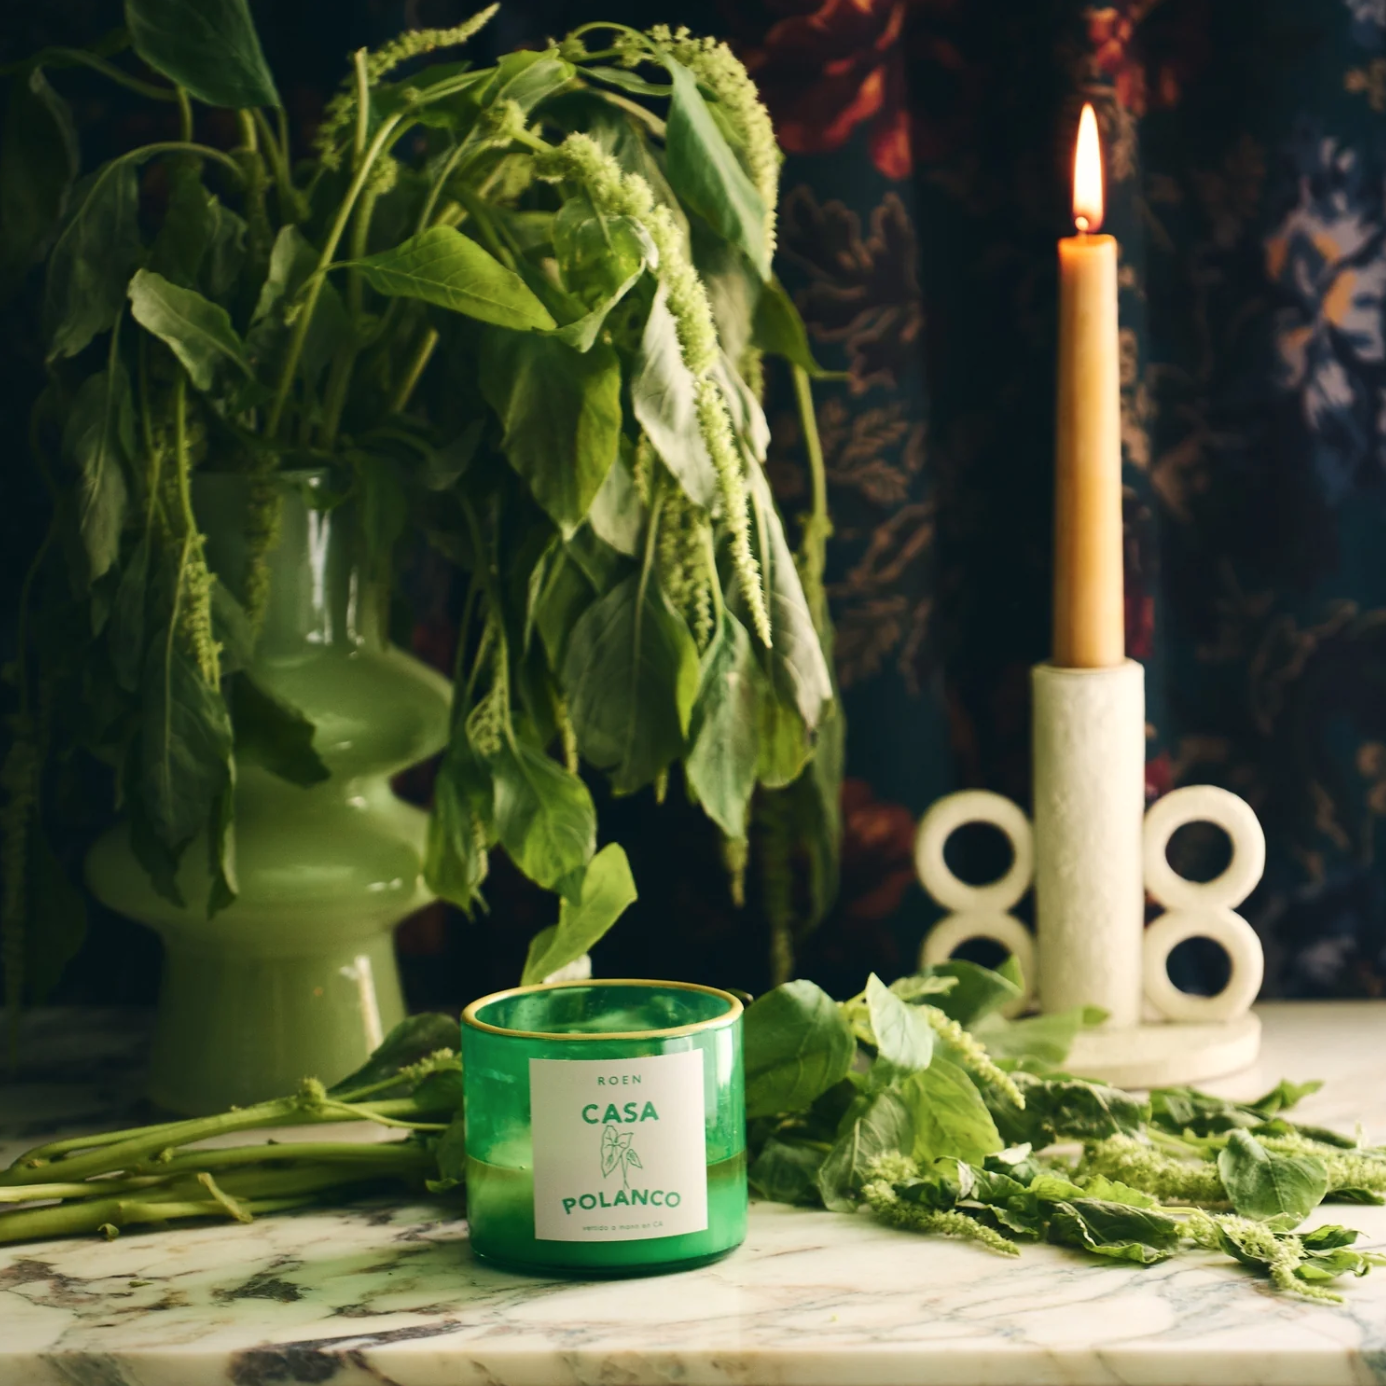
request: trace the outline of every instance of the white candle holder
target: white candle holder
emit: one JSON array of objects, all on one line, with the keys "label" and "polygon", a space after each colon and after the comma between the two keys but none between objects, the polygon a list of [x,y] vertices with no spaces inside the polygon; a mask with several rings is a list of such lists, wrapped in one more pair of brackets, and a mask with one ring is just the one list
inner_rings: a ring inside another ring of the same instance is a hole
[{"label": "white candle holder", "polygon": [[[1213,785],[1175,789],[1144,812],[1144,670],[1135,660],[1112,668],[1071,670],[1042,663],[1033,669],[1034,825],[1016,804],[994,793],[967,790],[938,800],[920,820],[915,861],[923,888],[950,913],[929,933],[921,952],[921,965],[942,963],[970,938],[993,939],[1017,958],[1028,989],[1007,1012],[1016,1015],[1037,999],[1041,1012],[1054,1013],[1082,1005],[1102,1007],[1108,1018],[1099,1029],[1080,1032],[1066,1066],[1075,1073],[1130,1087],[1196,1083],[1248,1067],[1260,1051],[1260,1022],[1249,1010],[1263,978],[1261,941],[1235,910],[1260,880],[1265,864],[1265,838],[1253,810],[1241,798]],[[955,829],[972,822],[992,823],[1010,840],[1014,860],[1005,875],[986,885],[970,885],[954,875],[944,860],[944,845]],[[1191,822],[1212,822],[1229,834],[1233,853],[1227,868],[1211,882],[1194,882],[1175,873],[1165,852],[1174,830]],[[1230,962],[1230,980],[1215,997],[1180,992],[1168,978],[1170,950],[1189,937],[1209,937],[1224,947]],[[1009,912],[1033,882],[1036,898],[1036,938]],[[1146,892],[1167,910],[1147,928],[1144,920]]]}]

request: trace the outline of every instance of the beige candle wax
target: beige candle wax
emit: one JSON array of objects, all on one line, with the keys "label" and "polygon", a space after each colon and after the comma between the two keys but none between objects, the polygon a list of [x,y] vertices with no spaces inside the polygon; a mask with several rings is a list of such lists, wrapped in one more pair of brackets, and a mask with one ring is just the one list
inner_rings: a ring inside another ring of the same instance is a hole
[{"label": "beige candle wax", "polygon": [[1060,295],[1056,457],[1056,499],[1053,663],[1065,668],[1102,668],[1120,664],[1124,658],[1122,504],[1117,281],[1117,242],[1112,236],[1091,234],[1101,225],[1103,210],[1100,151],[1092,106],[1084,106],[1075,156],[1074,215],[1079,234],[1059,240]]}]

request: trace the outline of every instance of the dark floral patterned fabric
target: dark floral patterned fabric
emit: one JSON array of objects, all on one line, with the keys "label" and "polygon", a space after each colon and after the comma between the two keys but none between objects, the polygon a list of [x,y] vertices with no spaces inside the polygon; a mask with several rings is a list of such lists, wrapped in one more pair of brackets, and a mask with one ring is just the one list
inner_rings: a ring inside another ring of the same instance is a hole
[{"label": "dark floral patterned fabric", "polygon": [[[910,853],[916,817],[939,794],[976,785],[1028,800],[1028,668],[1049,649],[1056,238],[1067,233],[1072,135],[1083,99],[1096,104],[1108,157],[1109,223],[1120,242],[1128,650],[1148,668],[1149,795],[1194,782],[1220,782],[1252,801],[1269,836],[1267,878],[1243,909],[1266,942],[1271,995],[1386,995],[1386,744],[1386,0],[722,0],[715,4],[509,0],[490,36],[497,48],[534,41],[593,17],[679,22],[727,34],[760,82],[786,153],[780,266],[824,365],[842,375],[816,392],[835,528],[828,574],[849,730],[841,896],[829,919],[800,946],[799,969],[844,995],[872,968],[888,978],[910,968],[935,911],[914,882]],[[643,800],[602,803],[604,831],[628,845],[643,898],[598,955],[599,970],[763,986],[767,942],[754,866],[745,910],[733,907],[712,833],[676,793],[657,813]],[[490,884],[491,914],[471,923],[435,909],[401,934],[414,1001],[453,1004],[511,981],[547,906],[502,869]],[[331,8],[282,0],[254,7],[295,114],[319,109],[346,52],[410,24],[451,22],[474,7],[463,0],[353,0]],[[39,43],[83,41],[118,19],[117,6],[71,0],[8,19],[5,58]],[[791,509],[808,492],[792,398],[771,373],[772,482]],[[454,598],[424,557],[409,576],[417,649],[446,660]],[[124,935],[108,920],[69,987],[108,985]],[[1188,870],[1216,871],[1218,844],[1186,829],[1173,844]],[[1216,980],[1217,959],[1184,959],[1189,985]],[[33,529],[19,505],[5,519],[17,554]]]}]

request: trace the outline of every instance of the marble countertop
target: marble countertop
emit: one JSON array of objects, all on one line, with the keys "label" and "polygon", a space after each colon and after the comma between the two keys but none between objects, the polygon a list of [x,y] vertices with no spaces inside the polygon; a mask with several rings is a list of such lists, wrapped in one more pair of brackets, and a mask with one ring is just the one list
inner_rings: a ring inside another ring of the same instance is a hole
[{"label": "marble countertop", "polygon": [[[1332,1386],[1386,1382],[1386,1270],[1345,1285],[1341,1307],[1287,1299],[1229,1263],[1194,1255],[1147,1268],[1098,1263],[1056,1248],[1027,1245],[1019,1261],[1003,1260],[975,1246],[888,1231],[861,1217],[756,1205],[745,1247],[717,1265],[671,1277],[609,1282],[535,1281],[482,1266],[470,1255],[465,1222],[440,1219],[437,1206],[374,1203],[231,1224],[0,1248],[0,1386],[279,1386],[283,1383],[404,1386],[1064,1386]],[[1281,1077],[1328,1079],[1325,1089],[1303,1105],[1303,1119],[1386,1138],[1386,1007],[1385,1003],[1267,1004],[1265,1047],[1258,1069],[1211,1086],[1232,1096],[1257,1096]],[[55,1132],[137,1121],[139,1032],[125,1019],[48,1012],[35,1017],[45,1068],[0,1091],[0,1163]],[[1386,1207],[1344,1207],[1318,1219],[1358,1226],[1369,1246],[1386,1249]]]}]

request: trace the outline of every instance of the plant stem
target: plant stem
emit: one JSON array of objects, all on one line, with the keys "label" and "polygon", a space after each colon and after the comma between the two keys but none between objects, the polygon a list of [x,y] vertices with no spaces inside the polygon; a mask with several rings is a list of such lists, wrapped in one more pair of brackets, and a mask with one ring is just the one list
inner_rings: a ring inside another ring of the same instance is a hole
[{"label": "plant stem", "polygon": [[[320,432],[320,444],[329,450],[337,435],[362,337],[361,324],[364,294],[364,280],[359,269],[353,265],[347,272],[347,302],[351,323],[351,333],[334,357],[324,395],[323,420]],[[352,262],[364,258],[368,250],[369,227],[378,196],[374,188],[368,187],[360,198],[353,218],[349,252]]]},{"label": "plant stem", "polygon": [[115,82],[147,98],[169,102],[178,100],[175,89],[144,82],[95,54],[83,50],[63,47],[46,48],[41,55],[74,62],[88,67]]},{"label": "plant stem", "polygon": [[374,161],[387,146],[404,116],[397,113],[384,121],[366,153],[340,206],[321,253],[317,268],[307,281],[305,298],[291,340],[267,422],[266,432],[270,441],[277,437],[294,376],[325,276]]},{"label": "plant stem", "polygon": [[120,156],[124,159],[155,154],[180,152],[193,154],[217,162],[234,175],[243,187],[247,181],[244,171],[233,157],[225,152],[207,145],[186,140],[177,141],[163,141],[142,146],[128,155]]},{"label": "plant stem", "polygon": [[187,92],[181,85],[175,88],[180,118],[180,139],[192,142],[194,130],[194,119],[191,103]]},{"label": "plant stem", "polygon": [[425,333],[409,362],[388,406],[390,413],[403,413],[413,392],[440,340],[438,331],[430,326]]},{"label": "plant stem", "polygon": [[825,461],[816,419],[809,376],[801,366],[793,365],[793,373],[797,410],[809,465],[811,496],[811,510],[804,526],[801,549],[801,567],[811,611],[820,635],[826,626],[827,609],[823,581],[826,559],[826,541],[833,531],[829,515]]},{"label": "plant stem", "polygon": [[[287,147],[281,142],[286,131],[281,127],[278,137],[260,108],[254,108],[253,116],[262,139],[263,146],[268,156],[275,183],[281,222],[289,223],[297,220],[297,192],[293,185]],[[283,116],[282,108],[278,114]]]},{"label": "plant stem", "polygon": [[353,53],[353,71],[356,89],[356,108],[353,144],[353,168],[359,168],[365,153],[370,100],[368,78],[366,65],[367,49],[363,47]]}]

